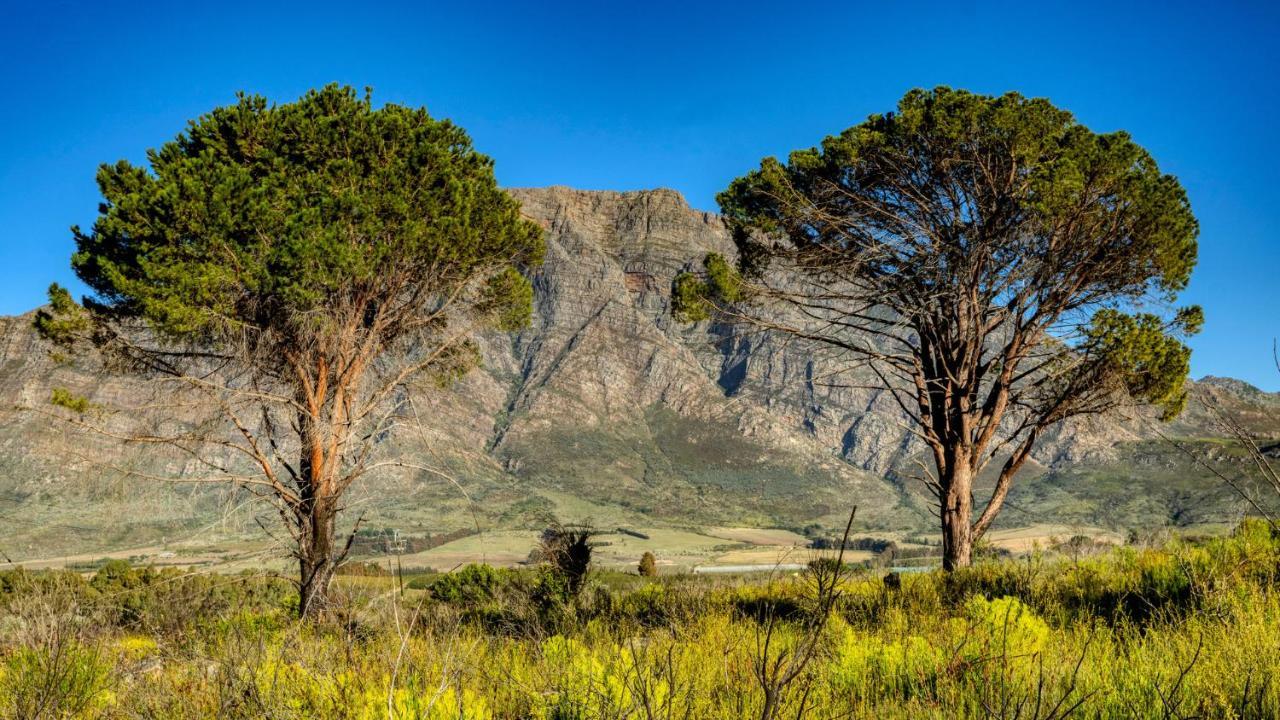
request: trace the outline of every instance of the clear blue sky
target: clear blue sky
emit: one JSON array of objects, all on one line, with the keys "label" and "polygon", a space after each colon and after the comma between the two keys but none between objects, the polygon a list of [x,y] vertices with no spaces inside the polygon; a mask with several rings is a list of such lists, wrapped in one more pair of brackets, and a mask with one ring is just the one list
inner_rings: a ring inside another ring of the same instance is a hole
[{"label": "clear blue sky", "polygon": [[331,81],[375,88],[375,100],[421,105],[468,128],[480,149],[495,157],[500,181],[509,186],[561,184],[601,189],[677,188],[698,208],[714,209],[714,193],[763,157],[805,146],[891,106],[909,87],[945,84],[991,94],[1011,90],[1052,99],[1098,132],[1126,128],[1186,185],[1202,227],[1200,263],[1185,299],[1206,307],[1206,330],[1194,340],[1193,375],[1226,374],[1280,390],[1280,375],[1271,364],[1271,342],[1280,330],[1280,11],[1272,3],[972,2],[775,3],[419,2],[405,4],[37,2],[6,0],[0,6],[0,74],[9,99],[0,119],[0,314],[22,313],[40,304],[49,281],[71,284],[69,225],[92,223],[98,198],[92,177],[99,162],[133,159],[181,131],[186,121],[246,90],[283,102]]}]

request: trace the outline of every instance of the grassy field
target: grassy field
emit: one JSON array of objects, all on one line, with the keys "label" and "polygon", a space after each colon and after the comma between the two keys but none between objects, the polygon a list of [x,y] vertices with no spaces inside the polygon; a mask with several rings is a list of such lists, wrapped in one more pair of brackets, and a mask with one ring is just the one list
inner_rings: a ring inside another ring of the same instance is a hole
[{"label": "grassy field", "polygon": [[[602,525],[596,540],[595,561],[599,567],[631,571],[645,552],[655,553],[660,566],[673,570],[686,571],[699,566],[731,564],[773,565],[779,563],[805,562],[819,555],[808,549],[810,539],[789,530],[774,528],[723,527],[699,528],[653,527],[618,523],[623,527],[643,535],[643,539]],[[54,556],[11,564],[33,569],[90,569],[112,559],[126,559],[136,564],[234,572],[264,564],[281,569],[287,564],[261,540],[226,540],[212,547],[204,544],[145,545],[106,552]],[[429,550],[401,555],[354,555],[353,560],[378,563],[392,569],[398,561],[401,567],[447,571],[469,564],[480,563],[503,567],[522,565],[539,543],[539,531],[529,530],[487,530],[454,540]],[[858,554],[857,560],[869,558],[869,554]]]},{"label": "grassy field", "polygon": [[[733,718],[1275,718],[1280,708],[1280,540],[1262,523],[1247,523],[1229,536],[1193,542],[1174,540],[1158,547],[1120,547],[1087,557],[1035,553],[1007,561],[987,561],[961,573],[911,573],[890,584],[879,571],[829,569],[710,578],[662,569],[656,579],[598,569],[579,594],[570,594],[551,567],[504,569],[474,566],[446,575],[342,577],[331,615],[319,624],[292,620],[293,591],[285,580],[258,572],[227,574],[140,569],[116,561],[91,574],[24,570],[0,572],[0,718],[417,718],[430,720]],[[782,536],[723,528],[715,537],[690,533],[661,542],[757,541],[748,552],[786,552]],[[519,553],[528,538],[516,534],[474,541],[494,555]]]},{"label": "grassy field", "polygon": [[[776,528],[720,527],[682,529],[665,527],[627,526],[645,538],[603,529],[596,539],[595,563],[597,567],[625,572],[633,570],[643,553],[652,552],[659,566],[672,573],[719,566],[754,566],[763,571],[778,565],[803,564],[832,553],[809,549],[810,539],[791,530]],[[27,569],[60,569],[92,570],[110,560],[128,560],[136,564],[226,573],[265,567],[280,571],[289,569],[290,563],[261,540],[228,540],[213,547],[201,544],[146,545],[105,553],[82,553],[21,562]],[[446,572],[470,564],[481,563],[501,567],[523,566],[539,543],[539,532],[532,530],[488,530],[448,542],[430,550],[399,555],[353,555],[355,561],[376,563],[392,572],[396,567]],[[1054,546],[1073,537],[1086,536],[1103,543],[1121,544],[1125,538],[1106,529],[1080,525],[1041,524],[993,531],[986,536],[990,546],[1019,555]],[[856,534],[854,538],[889,540],[909,549],[926,547],[910,542],[922,540],[935,544],[941,539],[927,534]],[[849,562],[872,561],[876,553],[850,550],[845,555]]]}]

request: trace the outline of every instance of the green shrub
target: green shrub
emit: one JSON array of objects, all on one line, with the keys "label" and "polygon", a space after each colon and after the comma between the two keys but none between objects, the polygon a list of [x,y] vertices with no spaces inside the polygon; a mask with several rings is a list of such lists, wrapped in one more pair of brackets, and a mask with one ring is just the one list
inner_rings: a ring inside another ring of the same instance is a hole
[{"label": "green shrub", "polygon": [[487,564],[469,564],[458,570],[437,576],[429,585],[429,592],[434,599],[453,604],[478,605],[494,599],[503,581],[503,572]]}]

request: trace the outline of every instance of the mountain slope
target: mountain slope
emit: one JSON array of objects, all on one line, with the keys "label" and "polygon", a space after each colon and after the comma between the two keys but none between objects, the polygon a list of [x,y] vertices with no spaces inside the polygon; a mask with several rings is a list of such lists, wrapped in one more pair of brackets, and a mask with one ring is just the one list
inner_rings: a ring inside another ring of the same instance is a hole
[{"label": "mountain slope", "polygon": [[[854,503],[867,529],[930,530],[929,508],[918,483],[906,478],[920,449],[911,441],[891,400],[876,391],[823,385],[823,361],[769,335],[734,337],[714,324],[679,325],[669,316],[672,277],[711,251],[732,255],[730,236],[716,215],[691,210],[675,191],[591,192],[558,188],[514,190],[529,216],[547,228],[547,260],[535,278],[535,316],[527,331],[483,338],[484,365],[450,390],[416,394],[412,408],[423,422],[388,439],[382,452],[407,457],[428,471],[403,470],[370,478],[356,490],[348,517],[364,512],[366,525],[433,534],[464,527],[537,527],[549,515],[600,523],[666,524],[831,525]],[[261,537],[240,497],[204,487],[157,482],[140,476],[190,477],[196,470],[184,459],[87,435],[41,413],[53,387],[68,386],[102,404],[148,392],[139,382],[56,365],[24,316],[0,319],[0,535],[10,545],[0,551],[30,557],[143,545],[177,537]],[[1005,523],[1066,522],[1115,527],[1219,522],[1239,511],[1235,498],[1138,418],[1104,418],[1065,427],[1046,440],[1012,496]],[[1247,413],[1262,435],[1280,436],[1280,398],[1231,381],[1212,380],[1195,386],[1196,395]],[[1201,442],[1216,435],[1205,412],[1196,409],[1164,431]],[[1216,460],[1233,473],[1239,469],[1228,451]]]}]

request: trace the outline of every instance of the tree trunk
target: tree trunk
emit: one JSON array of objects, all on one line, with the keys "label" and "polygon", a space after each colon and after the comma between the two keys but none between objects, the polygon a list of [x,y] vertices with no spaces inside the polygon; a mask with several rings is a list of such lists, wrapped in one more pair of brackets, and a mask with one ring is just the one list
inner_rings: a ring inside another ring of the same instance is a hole
[{"label": "tree trunk", "polygon": [[764,691],[764,701],[761,712],[760,720],[772,720],[777,713],[778,700],[776,688],[766,687]]},{"label": "tree trunk", "polygon": [[336,570],[337,561],[334,538],[335,514],[326,502],[310,502],[310,516],[303,520],[306,529],[298,546],[299,572],[299,602],[298,611],[300,617],[315,617],[323,613],[329,605],[329,589]]},{"label": "tree trunk", "polygon": [[299,531],[296,550],[299,563],[299,599],[298,612],[300,617],[313,618],[325,613],[329,603],[329,591],[338,560],[335,549],[336,500],[330,492],[324,455],[318,439],[313,418],[304,414],[298,419],[303,450],[299,461],[300,493],[301,504],[297,511]]},{"label": "tree trunk", "polygon": [[949,571],[971,565],[973,544],[972,529],[972,476],[967,462],[960,457],[950,463],[949,471],[942,474],[942,493],[941,522],[943,545],[943,569]]}]

